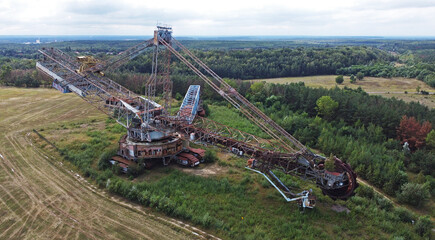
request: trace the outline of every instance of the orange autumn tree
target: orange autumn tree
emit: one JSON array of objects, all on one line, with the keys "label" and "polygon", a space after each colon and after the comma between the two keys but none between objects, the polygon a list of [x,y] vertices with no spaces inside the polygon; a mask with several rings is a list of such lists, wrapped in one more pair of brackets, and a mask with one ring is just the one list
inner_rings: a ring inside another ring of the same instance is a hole
[{"label": "orange autumn tree", "polygon": [[402,118],[398,128],[397,129],[397,134],[398,138],[401,142],[401,144],[408,142],[410,150],[414,151],[420,148],[425,145],[425,139],[428,133],[431,131],[432,127],[430,122],[426,121],[421,124],[413,117],[408,118],[405,114]]}]

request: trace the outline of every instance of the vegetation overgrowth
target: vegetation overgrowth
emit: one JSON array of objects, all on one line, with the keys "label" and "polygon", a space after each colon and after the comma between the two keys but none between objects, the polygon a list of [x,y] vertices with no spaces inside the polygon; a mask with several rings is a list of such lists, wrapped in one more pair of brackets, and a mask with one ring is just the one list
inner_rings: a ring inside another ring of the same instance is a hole
[{"label": "vegetation overgrowth", "polygon": [[[322,195],[319,189],[297,178],[275,172],[291,188],[300,189],[310,186],[318,197],[317,208],[301,213],[296,205],[285,202],[277,192],[259,175],[248,172],[243,168],[246,160],[233,156],[226,160],[217,159],[217,164],[229,169],[227,173],[214,176],[203,177],[185,173],[178,167],[157,167],[144,173],[146,180],[142,177],[138,178],[123,174],[116,169],[100,162],[107,160],[109,155],[113,154],[117,139],[123,134],[112,120],[107,120],[102,129],[100,123],[91,120],[87,129],[81,128],[83,122],[62,124],[61,128],[51,129],[39,129],[42,134],[47,135],[55,134],[60,130],[68,130],[74,133],[68,138],[63,138],[55,143],[60,149],[65,158],[79,168],[83,175],[93,181],[100,187],[112,193],[182,220],[191,222],[224,238],[251,239],[287,239],[318,238],[327,239],[346,238],[365,239],[370,238],[383,239],[394,238],[417,239],[430,236],[430,220],[419,216],[404,208],[394,208],[392,203],[375,193],[371,188],[360,186],[357,191],[357,195],[346,202],[334,201]],[[339,203],[350,210],[349,214],[333,212],[329,207]],[[205,163],[201,166],[207,168],[209,163]],[[212,150],[209,155],[215,155]],[[226,112],[220,108],[222,114]],[[157,177],[152,177],[155,173]]]}]

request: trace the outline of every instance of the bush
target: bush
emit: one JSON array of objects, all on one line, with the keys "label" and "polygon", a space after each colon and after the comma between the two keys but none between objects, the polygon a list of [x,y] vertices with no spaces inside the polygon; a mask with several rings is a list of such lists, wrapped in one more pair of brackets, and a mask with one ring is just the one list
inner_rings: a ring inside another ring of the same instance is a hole
[{"label": "bush", "polygon": [[215,151],[210,149],[207,149],[205,153],[204,160],[205,163],[211,163],[217,161],[218,159]]},{"label": "bush", "polygon": [[393,207],[393,205],[391,201],[381,196],[377,196],[376,201],[377,204],[380,208],[388,211],[392,209]]},{"label": "bush", "polygon": [[98,168],[99,170],[103,170],[108,168],[111,166],[110,159],[117,154],[117,148],[111,148],[103,152],[100,156],[98,163]]},{"label": "bush", "polygon": [[344,80],[343,75],[340,75],[336,77],[335,80],[337,84],[342,84]]},{"label": "bush", "polygon": [[127,175],[128,174],[133,178],[143,173],[144,171],[144,166],[142,158],[141,160],[139,160],[137,164],[133,164],[128,167]]},{"label": "bush", "polygon": [[118,165],[120,164],[116,164],[112,165],[111,169],[113,174],[118,175],[120,175],[122,172],[122,168]]},{"label": "bush", "polygon": [[426,180],[425,185],[429,190],[431,195],[434,196],[435,196],[435,178],[434,178],[431,176],[425,176]]},{"label": "bush", "polygon": [[415,217],[412,212],[411,212],[405,208],[401,207],[398,207],[394,209],[395,213],[401,221],[407,223],[411,223],[415,218]]},{"label": "bush", "polygon": [[175,96],[176,100],[182,100],[183,98],[183,97],[178,91]]},{"label": "bush", "polygon": [[203,104],[203,109],[205,113],[205,117],[208,117],[210,113],[210,108],[209,110],[208,104],[204,103]]},{"label": "bush", "polygon": [[370,187],[364,185],[360,185],[357,189],[358,196],[365,197],[365,198],[372,199],[374,196],[374,190]]},{"label": "bush", "polygon": [[421,206],[429,199],[430,195],[429,191],[424,185],[415,183],[406,183],[401,187],[401,191],[398,195],[398,201],[402,203],[406,203],[417,207]]},{"label": "bush", "polygon": [[415,230],[417,234],[423,237],[427,237],[429,238],[431,234],[432,223],[429,216],[423,216],[419,218],[415,226]]}]

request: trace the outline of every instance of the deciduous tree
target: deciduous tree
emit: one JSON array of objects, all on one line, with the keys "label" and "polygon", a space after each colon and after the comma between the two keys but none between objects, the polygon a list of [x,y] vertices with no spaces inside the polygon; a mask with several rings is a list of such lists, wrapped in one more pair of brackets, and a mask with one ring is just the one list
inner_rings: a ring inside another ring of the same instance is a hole
[{"label": "deciduous tree", "polygon": [[364,78],[364,74],[362,72],[358,72],[356,76],[358,80],[362,80]]},{"label": "deciduous tree", "polygon": [[350,77],[350,81],[351,83],[355,83],[356,82],[356,78],[355,75],[352,74]]},{"label": "deciduous tree", "polygon": [[329,96],[321,96],[316,102],[316,108],[315,108],[320,116],[322,116],[327,119],[331,119],[333,116],[338,107],[339,103],[335,101]]},{"label": "deciduous tree", "polygon": [[342,84],[344,80],[343,75],[340,75],[336,77],[335,80],[337,84]]},{"label": "deciduous tree", "polygon": [[405,114],[401,120],[400,124],[397,130],[397,134],[398,138],[401,142],[401,144],[408,142],[411,151],[415,151],[425,145],[425,141],[426,137],[431,130],[431,126],[430,122],[426,121],[421,125],[413,116],[408,118]]},{"label": "deciduous tree", "polygon": [[431,130],[427,135],[425,141],[426,141],[426,145],[431,148],[434,149],[435,149],[435,130]]}]

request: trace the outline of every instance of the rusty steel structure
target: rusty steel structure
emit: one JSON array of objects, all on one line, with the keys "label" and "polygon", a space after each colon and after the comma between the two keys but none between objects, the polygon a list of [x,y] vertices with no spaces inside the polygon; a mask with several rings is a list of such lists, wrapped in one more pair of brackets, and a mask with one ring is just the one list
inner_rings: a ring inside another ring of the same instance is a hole
[{"label": "rusty steel structure", "polygon": [[[354,190],[358,185],[356,175],[350,166],[337,158],[333,158],[335,170],[326,169],[325,164],[327,159],[312,152],[246,99],[172,36],[172,28],[167,26],[158,26],[154,33],[154,37],[125,51],[105,62],[97,61],[88,68],[77,72],[81,65],[73,58],[57,49],[42,49],[38,51],[43,55],[43,60],[37,63],[37,68],[78,95],[86,101],[110,116],[127,129],[127,136],[123,139],[122,144],[132,141],[141,146],[158,141],[179,142],[176,139],[220,146],[236,154],[248,157],[248,168],[262,174],[286,197],[306,201],[315,201],[308,191],[299,194],[294,193],[277,178],[273,171],[281,171],[313,182],[327,195],[334,199],[346,199],[353,195]],[[196,108],[199,101],[199,87],[190,89],[180,110],[176,116],[170,116],[170,104],[172,92],[172,82],[170,78],[170,56],[174,56],[187,66],[207,84],[270,137],[270,139],[264,139],[218,123],[206,118],[196,116]],[[152,71],[146,83],[145,96],[139,96],[104,76],[104,72],[113,70],[145,51],[147,49],[153,49]],[[161,85],[163,90],[164,107],[154,102],[157,85]],[[177,144],[174,154],[179,154],[181,145]],[[171,158],[166,154],[166,164]],[[187,155],[182,159],[189,159]]]}]

